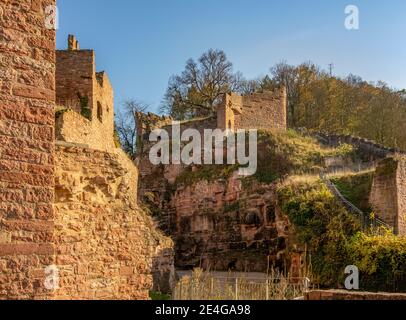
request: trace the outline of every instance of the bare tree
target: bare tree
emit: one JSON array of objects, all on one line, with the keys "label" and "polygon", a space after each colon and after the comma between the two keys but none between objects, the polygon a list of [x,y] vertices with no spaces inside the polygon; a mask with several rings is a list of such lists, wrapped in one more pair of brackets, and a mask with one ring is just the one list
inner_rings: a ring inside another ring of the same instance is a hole
[{"label": "bare tree", "polygon": [[220,101],[224,94],[231,91],[239,91],[241,88],[242,77],[240,73],[233,74],[232,63],[228,61],[226,55],[223,51],[210,49],[199,58],[198,63],[191,59],[187,61],[185,68],[181,75],[174,76],[170,79],[169,84],[161,111],[169,114],[176,119],[185,119],[200,116],[205,116],[213,114],[216,106]]},{"label": "bare tree", "polygon": [[123,107],[123,111],[119,111],[116,116],[115,126],[121,145],[125,152],[129,154],[133,158],[135,157],[137,149],[137,127],[136,116],[137,112],[146,112],[149,106],[138,101],[133,99],[124,102]]}]

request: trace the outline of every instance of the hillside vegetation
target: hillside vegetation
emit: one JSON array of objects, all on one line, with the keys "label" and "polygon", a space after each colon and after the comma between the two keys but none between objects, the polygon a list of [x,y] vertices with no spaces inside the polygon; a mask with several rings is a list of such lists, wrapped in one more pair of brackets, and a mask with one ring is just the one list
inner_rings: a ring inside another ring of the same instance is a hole
[{"label": "hillside vegetation", "polygon": [[271,74],[258,82],[255,88],[259,90],[264,89],[268,90],[284,84],[288,89],[288,123],[290,128],[305,128],[312,130],[338,134],[347,134],[373,140],[380,144],[406,150],[406,90],[399,91],[389,87],[386,83],[382,82],[373,83],[351,74],[344,78],[341,78],[323,70],[317,65],[311,62],[306,62],[297,66],[289,65],[283,62],[275,65],[271,70]]},{"label": "hillside vegetation", "polygon": [[348,212],[341,206],[323,183],[318,180],[311,182],[288,182],[278,188],[278,200],[284,214],[288,216],[295,228],[295,233],[299,242],[307,245],[311,254],[311,266],[316,282],[323,287],[329,288],[343,287],[345,275],[344,270],[347,265],[357,265],[361,273],[361,288],[365,290],[398,291],[406,289],[406,237],[396,237],[388,231],[383,235],[377,235],[372,232],[366,233],[361,231],[361,225],[357,218]]},{"label": "hillside vegetation", "polygon": [[[248,180],[255,179],[263,183],[272,183],[289,175],[308,174],[319,174],[324,166],[324,159],[328,157],[354,157],[354,148],[349,145],[343,145],[337,148],[329,148],[321,146],[316,140],[310,137],[301,135],[292,129],[287,131],[258,131],[258,166],[256,174],[252,177],[245,179]],[[193,168],[186,168],[176,179],[176,185],[190,185],[197,181],[205,180],[210,181],[218,179],[227,179],[238,169],[238,165],[204,165]]]}]

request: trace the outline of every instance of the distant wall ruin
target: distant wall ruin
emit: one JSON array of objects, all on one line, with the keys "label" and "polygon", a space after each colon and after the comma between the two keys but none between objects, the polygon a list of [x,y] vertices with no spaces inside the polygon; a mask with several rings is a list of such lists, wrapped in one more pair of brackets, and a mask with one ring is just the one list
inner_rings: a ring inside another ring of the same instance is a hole
[{"label": "distant wall ruin", "polygon": [[[248,130],[252,129],[263,130],[287,130],[287,101],[286,90],[284,87],[273,91],[265,91],[242,96],[236,93],[229,93],[224,95],[222,102],[218,105],[215,115],[203,118],[198,118],[181,121],[181,132],[187,129],[197,129],[202,135],[204,129],[239,130],[237,129]],[[137,118],[137,135],[139,140],[148,144],[149,133],[156,129],[164,129],[171,133],[171,124],[174,120],[170,117],[160,116],[150,113],[146,114],[138,113]]]},{"label": "distant wall ruin", "polygon": [[326,144],[332,147],[337,147],[343,144],[348,144],[354,146],[358,150],[359,154],[363,159],[365,161],[378,161],[392,155],[397,154],[406,154],[404,151],[394,148],[389,148],[378,144],[373,141],[367,139],[356,137],[349,135],[338,135],[332,134],[318,133],[314,135],[321,143]]},{"label": "distant wall ruin", "polygon": [[261,93],[254,93],[249,95],[243,96],[243,104],[242,113],[235,116],[235,127],[238,129],[276,130],[287,130],[287,101],[286,90],[284,87],[273,91],[265,91]]},{"label": "distant wall ruin", "polygon": [[376,215],[387,224],[393,227],[396,235],[406,235],[406,159],[403,157],[398,157],[394,158],[390,157],[380,162],[375,173],[370,199],[373,208]]}]

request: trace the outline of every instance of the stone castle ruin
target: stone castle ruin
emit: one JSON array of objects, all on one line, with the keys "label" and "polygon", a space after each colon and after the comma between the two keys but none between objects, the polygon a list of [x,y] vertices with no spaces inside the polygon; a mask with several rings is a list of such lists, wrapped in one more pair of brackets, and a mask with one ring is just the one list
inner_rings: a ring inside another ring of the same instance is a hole
[{"label": "stone castle ruin", "polygon": [[[188,182],[179,184],[177,180],[188,171],[191,178],[198,167],[172,164],[161,166],[152,166],[148,158],[148,134],[155,129],[165,129],[170,135],[172,118],[148,114],[138,114],[138,138],[141,142],[139,164],[140,173],[139,190],[139,198],[155,206],[161,229],[173,238],[175,243],[175,264],[178,269],[188,269],[200,266],[206,269],[222,271],[234,270],[238,271],[265,272],[271,265],[282,270],[289,270],[294,277],[302,276],[303,257],[304,248],[299,247],[293,239],[291,225],[278,207],[275,186],[256,183],[247,188],[236,173],[226,180]],[[226,94],[214,117],[199,118],[181,122],[181,132],[187,129],[196,129],[201,133],[206,129],[236,130],[243,129],[286,130],[286,92],[283,88],[272,92],[255,93],[244,97],[234,93]],[[377,217],[393,229],[396,234],[405,235],[404,223],[405,219],[404,203],[406,186],[404,176],[402,160],[396,161],[396,165],[389,175],[385,171],[380,169],[388,161],[392,161],[398,150],[388,149],[365,140],[352,137],[343,137],[319,135],[320,142],[337,147],[344,143],[352,145],[358,152],[362,161],[369,164],[374,162],[377,168],[371,192],[370,201]],[[343,162],[343,159],[326,159],[326,161]]]},{"label": "stone castle ruin", "polygon": [[104,72],[96,72],[95,59],[95,54],[93,50],[78,50],[78,42],[74,36],[70,36],[68,50],[60,50],[56,51],[56,103],[58,108],[56,122],[56,140],[69,141],[86,144],[93,148],[106,151],[115,149],[114,138],[114,98],[113,89],[107,74]]},{"label": "stone castle ruin", "polygon": [[[235,174],[226,179],[183,184],[177,181],[184,171],[195,172],[196,168],[173,165],[152,167],[147,158],[149,133],[156,128],[170,128],[173,119],[150,114],[138,114],[138,138],[141,143],[137,167],[116,144],[114,136],[114,92],[106,72],[96,72],[95,51],[81,49],[75,37],[69,36],[67,50],[55,50],[55,31],[45,29],[45,7],[55,4],[55,0],[0,0],[1,39],[0,44],[0,299],[148,299],[148,290],[170,291],[174,274],[174,256],[178,268],[204,267],[219,270],[266,271],[270,264],[290,270],[293,276],[300,276],[303,250],[292,241],[290,223],[277,205],[275,186],[257,183],[247,186]],[[225,95],[214,116],[182,122],[181,129],[245,129],[286,130],[286,90],[282,88],[272,92],[254,93],[246,96],[230,93]],[[404,158],[390,157],[378,165],[371,197],[376,213],[399,234],[406,234],[406,167]],[[165,235],[157,228],[156,223],[138,199],[149,202],[154,215]]]},{"label": "stone castle ruin", "polygon": [[56,4],[54,0],[22,0],[17,3],[1,0],[0,15],[2,26],[0,81],[0,189],[0,299],[147,299],[149,290],[155,287],[157,291],[169,287],[173,271],[172,241],[157,230],[150,216],[141,209],[137,202],[137,188],[138,170],[131,160],[114,144],[114,115],[113,90],[106,74],[95,71],[95,56],[93,50],[79,50],[79,43],[71,35],[68,50],[55,51],[55,31],[45,28],[45,7]]},{"label": "stone castle ruin", "polygon": [[[213,129],[230,130],[235,131],[239,129],[248,130],[252,129],[265,130],[287,130],[287,102],[286,89],[282,88],[274,91],[267,91],[260,93],[253,93],[248,95],[242,96],[236,93],[231,93],[225,94],[220,105],[216,108],[217,110],[215,115],[181,122],[181,131],[192,128],[201,132],[205,129]],[[160,116],[150,113],[146,114],[138,113],[137,118],[137,137],[143,142],[148,143],[149,134],[156,129],[166,129],[169,133],[171,125],[174,120],[170,117],[164,116]]]},{"label": "stone castle ruin", "polygon": [[[266,271],[271,263],[283,269],[290,257],[286,257],[289,238],[289,223],[275,207],[275,186],[255,185],[248,190],[244,189],[238,175],[234,174],[229,180],[212,182],[202,181],[186,187],[175,186],[177,178],[185,172],[194,169],[187,166],[174,164],[162,166],[153,166],[149,160],[149,134],[156,129],[165,129],[171,135],[173,119],[169,117],[138,113],[137,118],[137,125],[139,145],[139,168],[140,172],[139,197],[142,201],[149,201],[156,209],[161,229],[173,238],[175,243],[176,266],[181,269],[188,269],[200,266],[209,270]],[[181,121],[180,130],[194,129],[200,132],[202,137],[205,129],[237,130],[241,129],[286,130],[286,90],[282,88],[273,92],[269,91],[242,96],[233,92],[225,95],[214,116]]]}]

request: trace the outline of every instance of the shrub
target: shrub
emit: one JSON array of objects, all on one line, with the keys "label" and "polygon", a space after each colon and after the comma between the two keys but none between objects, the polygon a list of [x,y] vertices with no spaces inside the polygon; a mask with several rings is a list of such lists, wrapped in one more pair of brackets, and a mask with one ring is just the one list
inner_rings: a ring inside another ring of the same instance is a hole
[{"label": "shrub", "polygon": [[348,265],[347,248],[349,239],[360,230],[360,225],[356,218],[346,211],[337,201],[324,184],[319,180],[313,183],[294,183],[283,186],[278,191],[278,199],[283,211],[294,225],[297,239],[301,244],[306,244],[311,252],[311,260],[312,268],[315,278],[315,282],[324,287],[336,287],[343,283],[344,269]]},{"label": "shrub", "polygon": [[323,287],[343,287],[345,275],[344,271],[346,266],[354,265],[359,268],[361,275],[360,283],[361,289],[368,290],[391,291],[406,291],[406,237],[397,237],[388,231],[383,235],[371,235],[361,232],[361,227],[359,221],[342,207],[328,190],[321,182],[317,181],[312,183],[291,183],[278,188],[278,199],[283,211],[294,225],[298,241],[303,244],[307,244],[311,254],[312,270],[316,281]]},{"label": "shrub", "polygon": [[384,236],[371,235],[367,235],[363,233],[359,233],[353,237],[350,243],[348,251],[351,262],[359,268],[361,275],[361,284],[363,288],[367,290],[392,291],[406,291],[406,237],[398,237],[388,232]]}]

